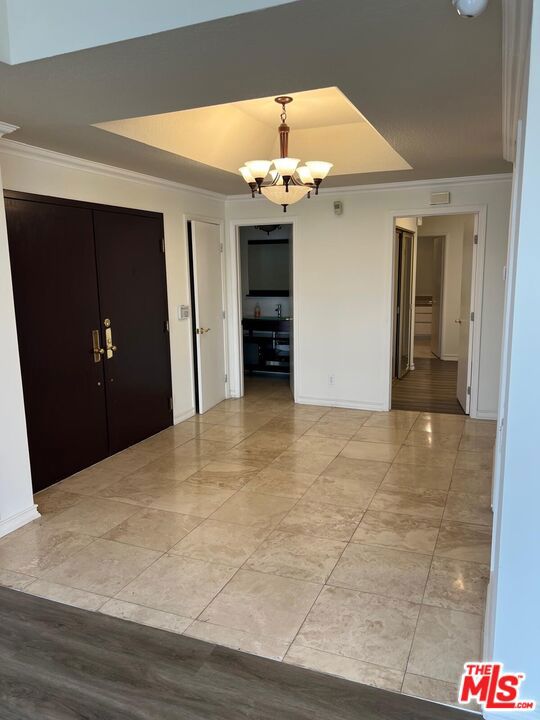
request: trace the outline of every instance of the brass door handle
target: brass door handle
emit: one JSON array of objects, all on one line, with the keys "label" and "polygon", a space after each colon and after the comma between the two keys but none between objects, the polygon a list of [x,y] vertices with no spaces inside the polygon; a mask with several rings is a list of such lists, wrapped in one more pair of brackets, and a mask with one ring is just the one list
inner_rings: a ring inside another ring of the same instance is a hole
[{"label": "brass door handle", "polygon": [[210,328],[197,328],[197,331],[196,329],[197,334],[204,334],[210,331],[212,329]]},{"label": "brass door handle", "polygon": [[101,362],[101,356],[105,354],[105,350],[100,347],[100,341],[99,330],[92,330],[92,351],[94,358],[94,362],[97,363]]},{"label": "brass door handle", "polygon": [[117,346],[113,344],[111,323],[110,319],[106,318],[104,322],[105,331],[105,335],[106,353],[107,359],[111,359],[117,350]]}]

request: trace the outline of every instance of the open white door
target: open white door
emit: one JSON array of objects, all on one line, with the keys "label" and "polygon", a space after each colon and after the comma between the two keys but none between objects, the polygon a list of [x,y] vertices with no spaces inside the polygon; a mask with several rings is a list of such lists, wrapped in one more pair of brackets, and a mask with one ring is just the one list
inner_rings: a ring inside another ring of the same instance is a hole
[{"label": "open white door", "polygon": [[444,279],[445,236],[433,237],[433,270],[432,313],[431,346],[431,351],[436,357],[440,358],[442,351],[441,347],[442,341],[443,305]]},{"label": "open white door", "polygon": [[199,221],[191,221],[191,230],[194,309],[197,367],[198,410],[202,414],[225,399],[225,353],[223,307],[223,286],[220,229],[218,225]]},{"label": "open white door", "polygon": [[479,217],[475,216],[467,216],[464,233],[463,244],[461,283],[461,294],[460,317],[457,321],[459,325],[459,337],[457,383],[457,399],[466,414],[470,414],[470,390],[472,366],[472,324],[474,316],[474,297],[473,278],[475,270],[476,256],[476,246],[475,241],[478,231],[477,225]]}]

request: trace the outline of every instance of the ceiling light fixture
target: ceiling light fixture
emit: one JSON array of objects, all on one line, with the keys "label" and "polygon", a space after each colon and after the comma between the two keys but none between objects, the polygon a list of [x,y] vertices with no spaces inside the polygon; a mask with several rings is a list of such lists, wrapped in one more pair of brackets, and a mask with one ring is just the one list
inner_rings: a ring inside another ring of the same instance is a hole
[{"label": "ceiling light fixture", "polygon": [[290,129],[286,122],[287,117],[286,105],[292,102],[294,98],[287,96],[278,96],[274,101],[282,106],[281,123],[278,129],[280,142],[280,157],[271,161],[265,160],[254,160],[248,161],[238,170],[251,189],[253,199],[256,194],[261,194],[273,203],[281,205],[285,213],[288,205],[298,202],[306,196],[310,197],[313,190],[318,194],[319,186],[333,167],[332,163],[321,161],[307,161],[305,165],[299,166],[300,159],[288,157],[288,141]]}]

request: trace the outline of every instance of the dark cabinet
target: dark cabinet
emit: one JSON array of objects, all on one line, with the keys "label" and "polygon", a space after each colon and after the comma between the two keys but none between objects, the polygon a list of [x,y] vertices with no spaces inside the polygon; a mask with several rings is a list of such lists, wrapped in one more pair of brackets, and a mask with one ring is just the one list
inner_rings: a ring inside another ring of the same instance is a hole
[{"label": "dark cabinet", "polygon": [[243,318],[243,327],[244,370],[248,372],[271,372],[290,373],[290,340],[291,318]]}]

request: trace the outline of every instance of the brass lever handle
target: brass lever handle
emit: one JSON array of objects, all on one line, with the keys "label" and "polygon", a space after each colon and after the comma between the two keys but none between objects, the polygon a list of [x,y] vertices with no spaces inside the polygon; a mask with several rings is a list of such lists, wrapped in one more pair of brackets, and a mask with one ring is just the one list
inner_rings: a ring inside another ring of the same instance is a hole
[{"label": "brass lever handle", "polygon": [[197,328],[197,331],[196,329],[197,334],[204,334],[210,331],[212,329],[210,328]]},{"label": "brass lever handle", "polygon": [[110,319],[106,318],[104,322],[105,330],[105,335],[106,353],[107,359],[111,359],[117,350],[117,346],[113,344],[111,323]]},{"label": "brass lever handle", "polygon": [[98,364],[101,360],[101,356],[105,354],[105,350],[100,347],[100,341],[99,330],[92,330],[92,352],[94,356],[94,362]]}]

